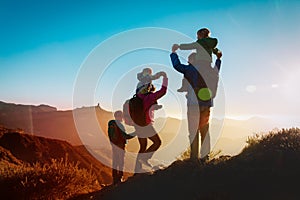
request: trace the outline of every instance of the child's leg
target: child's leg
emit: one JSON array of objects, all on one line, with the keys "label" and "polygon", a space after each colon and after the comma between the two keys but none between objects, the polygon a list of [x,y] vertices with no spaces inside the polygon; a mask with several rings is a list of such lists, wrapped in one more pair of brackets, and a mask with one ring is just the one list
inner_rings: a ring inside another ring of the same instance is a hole
[{"label": "child's leg", "polygon": [[119,177],[118,166],[119,168],[118,163],[119,165],[118,158],[119,160],[118,154],[118,150],[117,148],[119,147],[113,146],[112,147],[112,157],[113,155],[112,162],[112,170],[113,184],[117,184],[119,181]]},{"label": "child's leg", "polygon": [[182,84],[181,88],[180,88],[176,91],[181,92],[187,92],[188,86],[188,82],[186,78],[183,78],[182,80]]}]

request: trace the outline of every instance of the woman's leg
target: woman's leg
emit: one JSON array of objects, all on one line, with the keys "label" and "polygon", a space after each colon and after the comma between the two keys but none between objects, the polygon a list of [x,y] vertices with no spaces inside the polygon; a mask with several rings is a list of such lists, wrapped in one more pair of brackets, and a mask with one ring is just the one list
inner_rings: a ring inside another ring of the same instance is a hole
[{"label": "woman's leg", "polygon": [[147,138],[138,138],[139,144],[140,146],[139,153],[145,153],[147,145]]},{"label": "woman's leg", "polygon": [[146,151],[146,153],[150,153],[152,152],[154,153],[157,149],[158,151],[158,149],[161,145],[161,140],[159,136],[157,135],[159,134],[156,134],[148,138],[153,142],[152,144]]},{"label": "woman's leg", "polygon": [[147,149],[146,149],[145,153],[147,154],[143,155],[143,156],[141,160],[143,164],[147,165],[147,166],[152,168],[152,166],[149,162],[149,160],[158,149],[161,145],[161,140],[159,136],[157,135],[159,134],[156,134],[148,138],[152,141],[152,145]]},{"label": "woman's leg", "polygon": [[141,160],[146,150],[147,144],[147,138],[138,138],[138,140],[140,147],[139,152],[137,156],[135,168],[135,172],[137,173],[141,171],[142,169],[142,167]]}]

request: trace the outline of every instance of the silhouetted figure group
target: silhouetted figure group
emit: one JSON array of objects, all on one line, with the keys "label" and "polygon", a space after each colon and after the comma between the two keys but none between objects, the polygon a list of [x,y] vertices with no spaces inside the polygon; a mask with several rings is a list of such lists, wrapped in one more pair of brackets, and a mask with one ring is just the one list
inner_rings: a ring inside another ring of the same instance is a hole
[{"label": "silhouetted figure group", "polygon": [[[210,144],[209,124],[210,114],[210,108],[213,107],[213,100],[216,95],[221,64],[222,52],[216,48],[219,41],[215,38],[210,37],[210,31],[206,28],[202,28],[197,33],[197,41],[189,44],[174,44],[170,56],[173,67],[178,72],[183,74],[182,85],[177,91],[180,92],[186,92],[188,129],[190,144],[190,160],[199,160],[199,151],[200,149],[200,160],[203,161],[209,159],[209,154],[211,149]],[[136,136],[140,146],[135,165],[135,173],[143,172],[143,165],[153,167],[149,161],[162,144],[161,139],[158,134],[153,125],[154,121],[154,111],[163,107],[157,103],[157,100],[163,97],[167,92],[168,82],[168,78],[166,73],[162,71],[154,74],[151,68],[144,68],[141,72],[137,74],[138,83],[136,87],[135,94],[132,100],[127,100],[123,107],[123,111],[119,110],[114,113],[115,119],[108,122],[108,133],[112,146],[112,150],[113,162],[112,167],[113,183],[116,184],[122,181],[124,161],[125,146],[128,140]],[[188,62],[186,65],[181,63],[176,52],[178,49],[183,50],[190,50],[195,49],[196,53],[191,53],[188,57]],[[126,134],[124,126],[121,124],[125,118],[125,124],[133,126],[136,130],[131,134]],[[162,76],[162,83],[161,88],[157,91],[152,81],[160,78]],[[212,54],[215,54],[217,58],[213,67],[211,66],[212,60]],[[147,149],[147,143],[148,139],[153,142]],[[201,135],[201,148],[199,149],[199,138]]]}]

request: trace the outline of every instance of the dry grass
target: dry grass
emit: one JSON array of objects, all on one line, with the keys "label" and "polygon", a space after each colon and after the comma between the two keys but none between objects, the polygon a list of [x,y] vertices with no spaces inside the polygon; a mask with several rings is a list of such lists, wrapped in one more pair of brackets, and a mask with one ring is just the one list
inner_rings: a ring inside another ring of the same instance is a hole
[{"label": "dry grass", "polygon": [[78,194],[92,192],[101,188],[97,180],[97,177],[90,171],[78,168],[78,163],[70,163],[65,159],[57,160],[53,159],[51,163],[42,165],[38,163],[31,166],[27,164],[19,165],[10,164],[5,162],[0,162],[0,170],[1,178],[0,176],[1,195],[3,198],[16,199],[66,199]]},{"label": "dry grass", "polygon": [[263,152],[268,151],[287,152],[300,152],[300,129],[298,128],[291,128],[289,129],[283,129],[275,131],[271,131],[267,134],[263,135],[256,135],[252,137],[249,137],[247,141],[247,147],[242,150],[244,151],[240,154],[251,154]]},{"label": "dry grass", "polygon": [[[186,159],[189,155],[188,151],[184,152],[179,159],[166,169],[156,172],[151,176],[144,174],[134,177],[125,183],[99,192],[92,195],[93,199],[109,200],[112,199],[121,199],[128,194],[134,194],[130,199],[140,199],[141,195],[145,199],[209,199],[213,200],[242,199],[246,200],[261,199],[300,199],[300,192],[296,183],[299,182],[300,176],[300,128],[291,128],[268,132],[266,135],[257,135],[248,139],[248,145],[239,155],[231,157],[227,156],[218,156],[218,152],[210,155],[211,159],[207,162],[203,163]],[[91,199],[91,195],[87,196],[83,196],[76,200]]]}]

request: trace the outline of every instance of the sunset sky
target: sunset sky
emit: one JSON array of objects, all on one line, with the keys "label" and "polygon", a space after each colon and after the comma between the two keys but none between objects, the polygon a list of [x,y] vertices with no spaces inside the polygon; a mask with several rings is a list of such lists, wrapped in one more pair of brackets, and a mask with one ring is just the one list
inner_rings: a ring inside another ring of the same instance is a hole
[{"label": "sunset sky", "polygon": [[[88,56],[102,43],[124,32],[132,30],[153,27],[175,31],[190,38],[188,41],[170,41],[170,49],[172,43],[189,42],[196,40],[196,32],[199,28],[208,27],[211,31],[211,36],[219,39],[218,47],[223,53],[222,61],[220,95],[215,107],[224,107],[224,116],[233,117],[267,116],[286,121],[292,124],[300,125],[299,91],[300,63],[299,51],[300,41],[300,1],[271,0],[259,1],[173,1],[133,1],[129,3],[122,1],[15,1],[0,1],[0,23],[1,27],[0,38],[0,65],[1,69],[0,78],[0,101],[32,105],[47,104],[56,107],[60,110],[73,109],[73,93],[76,80]],[[122,56],[113,62],[99,79],[96,88],[93,101],[108,110],[119,109],[126,98],[132,95],[137,82],[136,77],[137,67],[150,66],[156,71],[162,69],[168,72],[170,83],[170,89],[165,98],[159,100],[168,115],[177,116],[186,111],[178,109],[174,99],[178,100],[184,105],[185,101],[184,94],[176,94],[176,89],[180,87],[182,76],[172,68],[168,51],[160,51],[156,49],[142,49]],[[118,46],[114,45],[102,54],[121,48],[130,43],[134,43],[136,38],[132,37],[132,40],[126,41]],[[161,38],[153,37],[149,34],[148,41],[161,42]],[[158,79],[157,84],[162,81]]]}]

